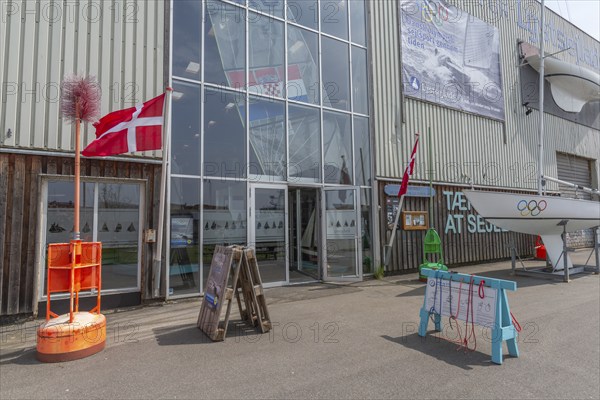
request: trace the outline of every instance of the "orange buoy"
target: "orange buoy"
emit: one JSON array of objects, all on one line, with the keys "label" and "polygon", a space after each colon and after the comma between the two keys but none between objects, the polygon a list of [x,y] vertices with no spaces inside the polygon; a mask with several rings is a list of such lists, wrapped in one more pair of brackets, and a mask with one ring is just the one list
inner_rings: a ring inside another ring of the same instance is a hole
[{"label": "orange buoy", "polygon": [[40,326],[37,331],[37,360],[44,362],[58,362],[69,361],[83,358],[96,353],[104,349],[106,341],[106,318],[101,314],[94,314],[87,312],[77,312],[73,314],[73,322],[69,322],[70,314],[65,314],[47,321]]}]

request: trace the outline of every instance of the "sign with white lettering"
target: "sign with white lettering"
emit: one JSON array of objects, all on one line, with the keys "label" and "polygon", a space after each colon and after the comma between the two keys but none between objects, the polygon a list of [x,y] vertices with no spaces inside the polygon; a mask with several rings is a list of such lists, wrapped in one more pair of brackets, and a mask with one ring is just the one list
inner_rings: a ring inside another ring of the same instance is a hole
[{"label": "sign with white lettering", "polygon": [[448,213],[444,227],[444,234],[481,233],[489,233],[494,232],[498,233],[506,231],[488,222],[480,215],[476,214],[470,203],[462,192],[443,191],[443,196],[445,197]]}]

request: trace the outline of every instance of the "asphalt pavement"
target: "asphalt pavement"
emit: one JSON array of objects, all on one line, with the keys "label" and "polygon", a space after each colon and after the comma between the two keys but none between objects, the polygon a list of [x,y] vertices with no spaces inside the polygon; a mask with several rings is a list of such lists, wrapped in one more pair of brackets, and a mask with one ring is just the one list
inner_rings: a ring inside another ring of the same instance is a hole
[{"label": "asphalt pavement", "polygon": [[[600,399],[600,275],[577,274],[570,283],[512,275],[509,261],[458,268],[461,272],[517,281],[518,290],[507,294],[511,309],[522,327],[518,340],[520,357],[505,356],[502,366],[491,363],[491,345],[489,330],[476,328],[477,350],[466,352],[451,341],[455,332],[445,322],[442,334],[435,334],[431,323],[426,340],[416,334],[425,288],[415,274],[387,277],[381,281],[372,280],[351,284],[317,284],[266,289],[266,296],[273,325],[272,332],[260,334],[240,322],[238,312],[233,312],[226,340],[212,343],[196,326],[201,298],[104,313],[108,319],[106,350],[87,358],[66,363],[44,364],[35,359],[35,332],[38,321],[0,327],[0,399],[96,399],[171,399],[194,398],[226,399],[249,398],[272,399],[309,398],[313,399],[414,398]],[[590,250],[576,253],[576,261],[585,262]]]}]

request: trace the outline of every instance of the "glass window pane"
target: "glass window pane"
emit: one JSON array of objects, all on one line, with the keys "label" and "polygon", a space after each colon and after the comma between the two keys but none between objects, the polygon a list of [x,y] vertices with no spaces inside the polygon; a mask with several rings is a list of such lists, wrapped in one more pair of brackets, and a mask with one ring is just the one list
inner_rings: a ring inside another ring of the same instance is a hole
[{"label": "glass window pane", "polygon": [[352,67],[353,103],[353,111],[359,113],[368,114],[368,102],[369,98],[368,94],[367,77],[367,55],[366,50],[353,46],[352,49]]},{"label": "glass window pane", "polygon": [[319,93],[319,65],[318,42],[318,35],[310,31],[289,25],[288,28],[288,47],[287,51],[288,57],[288,84],[286,85],[288,98],[293,100],[307,102],[313,104],[320,104]]},{"label": "glass window pane", "polygon": [[366,23],[365,0],[349,0],[350,11],[351,25],[351,38],[352,42],[359,44],[366,47]]},{"label": "glass window pane", "polygon": [[204,125],[204,175],[237,178],[244,177],[246,173],[246,131],[245,127],[246,111],[244,95],[239,93],[206,88],[204,99],[205,114]]},{"label": "glass window pane", "polygon": [[248,0],[248,6],[253,9],[281,18],[283,18],[284,0]]},{"label": "glass window pane", "polygon": [[173,119],[172,117],[171,148],[171,174],[196,175],[200,175],[200,144],[201,140],[200,121],[200,112],[201,108],[200,101],[201,96],[200,85],[174,81],[173,85],[174,89],[172,107]]},{"label": "glass window pane", "polygon": [[356,207],[355,190],[340,189],[342,190],[325,190],[326,210],[326,225],[327,277],[354,277],[358,275],[357,264],[357,253],[356,238],[358,234],[358,224],[356,220]]},{"label": "glass window pane", "polygon": [[212,179],[204,180],[203,223],[203,266],[204,285],[206,284],[215,245],[229,245],[236,244],[247,245],[247,200],[246,183]]},{"label": "glass window pane", "polygon": [[[74,183],[71,181],[48,181],[46,243],[68,243],[73,239],[74,219]],[[81,183],[80,190],[80,236],[83,241],[93,241],[93,229],[94,183]]]},{"label": "glass window pane", "polygon": [[138,282],[138,251],[140,236],[140,219],[139,215],[140,205],[140,186],[136,184],[98,183],[98,241],[102,242],[102,289],[135,288]]},{"label": "glass window pane", "polygon": [[286,234],[285,223],[286,217],[285,213],[286,205],[285,189],[256,188],[254,195],[254,210],[255,214],[254,223],[256,257],[258,262],[261,278],[264,283],[286,281]]},{"label": "glass window pane", "polygon": [[348,45],[342,42],[330,38],[322,37],[322,62],[323,92],[323,105],[344,110],[350,110],[349,97],[349,62]]},{"label": "glass window pane", "polygon": [[362,262],[363,273],[368,274],[374,272],[373,263],[372,243],[371,206],[371,189],[360,188],[361,205],[360,209],[361,227]]},{"label": "glass window pane", "polygon": [[183,0],[173,1],[173,75],[193,79],[200,80],[200,74],[201,62],[200,58],[201,36],[201,3],[197,1]]},{"label": "glass window pane", "polygon": [[312,29],[318,29],[318,9],[316,0],[288,0],[287,5],[288,6],[287,15],[288,20],[305,26]]},{"label": "glass window pane", "polygon": [[[74,181],[48,181],[46,225],[46,244],[57,243],[68,243],[73,239],[74,219]],[[93,241],[94,226],[93,225],[94,201],[94,183],[88,183],[82,182],[80,188],[80,236],[83,241]],[[47,279],[44,268],[42,274],[43,295],[47,295]]]},{"label": "glass window pane", "polygon": [[353,163],[351,133],[351,119],[349,115],[329,112],[324,112],[323,122],[324,144],[323,148],[325,164],[324,179],[326,183],[352,185],[352,175]]},{"label": "glass window pane", "polygon": [[248,82],[248,89],[251,94],[259,94],[271,97],[284,97],[284,83],[284,23],[257,13],[249,13],[249,50],[250,68]]},{"label": "glass window pane", "polygon": [[289,163],[288,180],[291,182],[306,181],[313,182],[321,182],[321,132],[320,113],[318,109],[294,105],[290,104],[288,109]]},{"label": "glass window pane", "polygon": [[371,169],[370,146],[369,123],[369,119],[361,117],[354,117],[354,132],[355,160],[356,184],[362,186],[371,186]]},{"label": "glass window pane", "polygon": [[285,180],[286,153],[285,120],[285,105],[282,101],[278,101],[256,97],[252,97],[250,101],[250,174],[264,177],[269,176],[278,180]]},{"label": "glass window pane", "polygon": [[246,85],[245,73],[245,10],[233,5],[213,0],[207,0],[206,5],[205,28],[205,61],[205,81],[226,86],[240,88]]},{"label": "glass window pane", "polygon": [[348,7],[347,0],[322,0],[320,9],[321,27],[322,32],[344,39],[348,40]]},{"label": "glass window pane", "polygon": [[200,293],[199,229],[200,219],[200,179],[172,178],[171,183],[170,224],[169,284],[169,295],[177,295],[193,293]]}]

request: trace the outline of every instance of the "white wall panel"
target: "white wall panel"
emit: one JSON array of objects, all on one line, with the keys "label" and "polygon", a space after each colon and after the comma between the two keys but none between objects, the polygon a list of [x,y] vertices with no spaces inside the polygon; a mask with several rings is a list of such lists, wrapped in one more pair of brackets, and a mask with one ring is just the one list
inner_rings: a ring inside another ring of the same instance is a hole
[{"label": "white wall panel", "polygon": [[[18,0],[3,8],[0,23],[0,100],[0,146],[39,150],[72,151],[74,146],[73,127],[62,120],[59,114],[59,85],[66,73],[81,73],[97,76],[102,90],[101,115],[153,98],[163,92],[164,36],[164,18],[165,0],[79,0]],[[88,144],[94,137],[94,128],[87,126],[83,131],[82,144]],[[145,152],[143,156],[159,156],[161,152]],[[6,134],[9,129],[13,132],[9,139]]]}]

